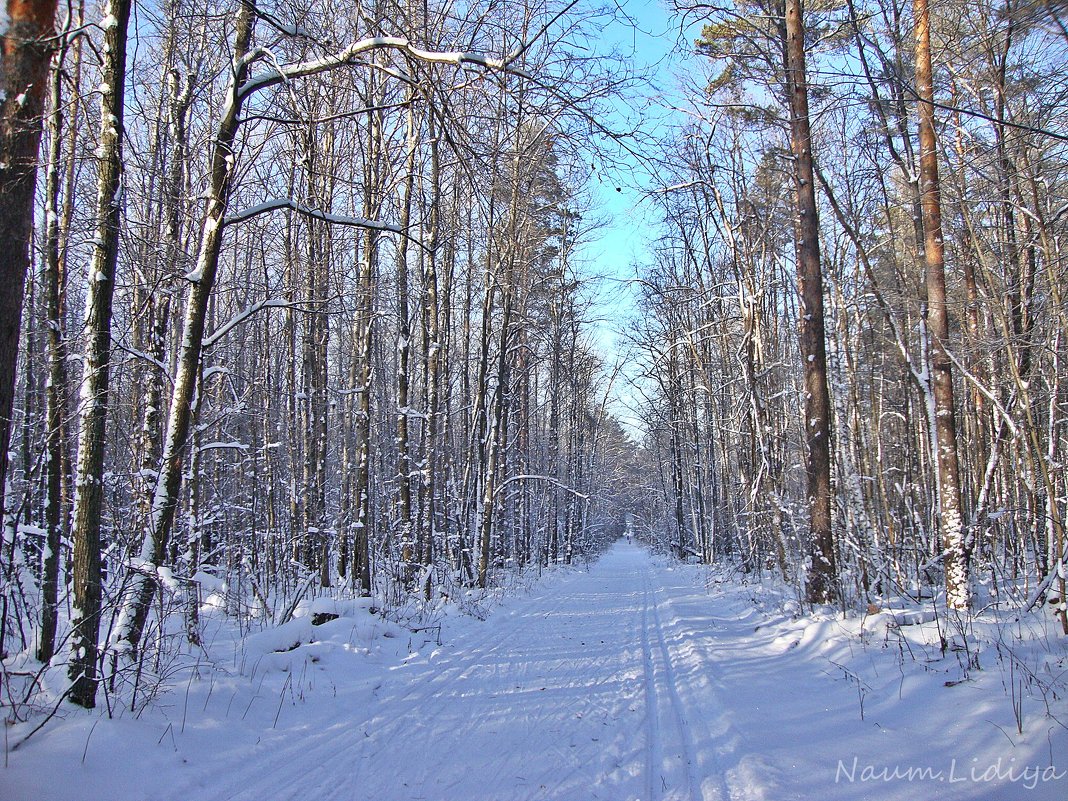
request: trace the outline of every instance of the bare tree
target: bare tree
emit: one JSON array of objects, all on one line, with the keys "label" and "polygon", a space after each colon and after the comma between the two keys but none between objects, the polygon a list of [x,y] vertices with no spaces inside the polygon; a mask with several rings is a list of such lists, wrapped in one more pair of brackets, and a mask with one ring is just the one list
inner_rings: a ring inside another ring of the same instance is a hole
[{"label": "bare tree", "polygon": [[7,491],[8,465],[24,288],[30,261],[30,245],[33,226],[33,206],[48,70],[52,51],[56,4],[55,0],[31,0],[8,5],[0,35],[3,60],[0,64],[0,255],[0,356],[0,527],[6,524],[4,498]]},{"label": "bare tree", "polygon": [[101,88],[101,120],[96,207],[96,229],[89,269],[86,322],[84,330],[85,348],[79,403],[78,458],[72,528],[74,602],[72,652],[68,673],[72,683],[70,697],[73,702],[88,708],[95,707],[99,629],[102,605],[101,566],[101,524],[103,493],[103,474],[111,353],[111,322],[120,232],[123,159],[122,155],[127,33],[131,4],[128,0],[109,0],[103,21],[105,56]]}]

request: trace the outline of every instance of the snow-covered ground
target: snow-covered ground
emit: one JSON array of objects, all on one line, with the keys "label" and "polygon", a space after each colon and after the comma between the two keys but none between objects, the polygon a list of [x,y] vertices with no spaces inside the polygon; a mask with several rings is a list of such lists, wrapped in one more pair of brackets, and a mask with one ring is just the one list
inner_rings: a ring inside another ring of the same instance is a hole
[{"label": "snow-covered ground", "polygon": [[[557,573],[524,597],[508,599],[485,620],[449,614],[441,631],[412,632],[377,619],[359,604],[339,605],[340,618],[314,628],[307,616],[250,637],[223,660],[224,639],[206,646],[214,661],[175,666],[170,686],[141,713],[112,719],[69,709],[7,757],[0,775],[0,798],[10,801],[182,801],[307,799],[317,801],[534,801],[693,801],[709,799],[967,799],[1063,801],[1068,795],[1068,714],[1063,694],[1068,659],[1064,640],[1039,615],[1018,623],[981,623],[959,632],[912,609],[847,619],[831,614],[798,617],[786,596],[701,567],[669,563],[634,545],[619,543],[587,572]],[[32,723],[8,727],[8,748],[26,736]],[[952,647],[939,648],[939,630]]]}]

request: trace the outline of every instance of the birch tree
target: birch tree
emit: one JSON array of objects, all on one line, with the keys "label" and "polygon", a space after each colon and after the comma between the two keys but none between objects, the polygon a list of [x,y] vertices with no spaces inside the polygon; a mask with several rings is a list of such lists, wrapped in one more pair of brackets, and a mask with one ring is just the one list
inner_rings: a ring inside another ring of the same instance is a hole
[{"label": "birch tree", "polygon": [[[50,110],[46,120],[48,147],[45,165],[45,201],[44,264],[43,274],[48,333],[48,380],[46,386],[45,522],[47,531],[42,569],[41,621],[37,652],[38,660],[47,664],[54,654],[57,627],[61,552],[69,518],[65,492],[67,459],[67,393],[69,385],[66,310],[67,265],[65,257],[74,197],[73,176],[74,150],[78,129],[77,115],[66,116],[63,109],[66,99],[63,90],[63,79],[69,57],[72,63],[75,87],[80,76],[81,39],[58,50],[49,77]],[[80,18],[72,15],[65,24],[68,32],[80,24]],[[68,166],[64,169],[64,157]]]}]

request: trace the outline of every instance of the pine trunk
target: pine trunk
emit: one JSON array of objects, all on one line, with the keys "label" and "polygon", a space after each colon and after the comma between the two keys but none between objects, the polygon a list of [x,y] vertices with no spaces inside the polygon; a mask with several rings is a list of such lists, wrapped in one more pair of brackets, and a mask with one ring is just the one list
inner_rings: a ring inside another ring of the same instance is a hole
[{"label": "pine trunk", "polygon": [[944,563],[947,605],[952,609],[965,611],[969,606],[969,578],[965,549],[961,506],[952,366],[947,350],[949,335],[941,212],[941,198],[935,129],[929,10],[927,0],[914,0],[916,52],[916,84],[918,99],[921,198],[926,275],[927,313],[934,421],[936,468],[939,505],[939,522]]},{"label": "pine trunk", "polygon": [[826,603],[835,599],[837,576],[831,512],[830,398],[828,389],[818,211],[816,201],[805,60],[805,31],[800,0],[788,0],[786,5],[785,46],[787,85],[797,210],[797,234],[796,253],[800,295],[799,334],[803,366],[807,491],[810,530],[809,549],[811,564],[807,585],[807,596],[810,603]]},{"label": "pine trunk", "polygon": [[3,526],[9,450],[24,288],[29,265],[41,124],[48,72],[53,45],[51,40],[56,10],[56,0],[7,0],[7,30],[0,30],[0,178],[0,269],[0,526]]}]

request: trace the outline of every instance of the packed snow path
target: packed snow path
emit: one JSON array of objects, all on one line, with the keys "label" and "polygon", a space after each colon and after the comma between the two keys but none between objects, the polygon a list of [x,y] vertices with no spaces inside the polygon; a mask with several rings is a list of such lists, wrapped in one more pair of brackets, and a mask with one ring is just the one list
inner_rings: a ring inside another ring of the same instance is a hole
[{"label": "packed snow path", "polygon": [[[657,561],[639,546],[619,543],[587,573],[576,573],[494,613],[487,622],[466,628],[446,646],[408,661],[362,689],[338,686],[332,713],[324,720],[304,719],[265,733],[251,753],[219,753],[217,765],[198,765],[198,779],[178,788],[173,799],[395,801],[420,798],[429,801],[725,801],[729,799],[912,798],[935,791],[943,798],[1059,798],[1064,780],[1025,789],[1022,782],[970,780],[966,770],[1004,756],[1025,765],[1025,748],[1008,752],[1000,731],[957,712],[968,691],[949,699],[937,676],[930,691],[948,702],[940,713],[921,692],[920,705],[897,703],[897,685],[875,720],[861,720],[857,685],[835,673],[833,657],[818,655],[826,640],[816,631],[782,618],[764,634],[761,616],[741,595],[710,592],[704,570]],[[879,780],[879,770],[932,770],[917,780]]]},{"label": "packed snow path", "polygon": [[[157,699],[143,717],[104,718],[77,712],[31,741],[0,773],[0,799],[16,801],[568,801],[787,801],[793,799],[912,801],[917,798],[1063,801],[1068,795],[1068,739],[1065,728],[1038,713],[1018,735],[999,664],[987,656],[982,673],[961,684],[955,658],[900,640],[874,618],[794,617],[787,597],[696,566],[673,564],[634,545],[619,543],[588,571],[552,575],[525,598],[510,598],[484,621],[450,615],[443,646],[414,638],[409,653],[404,631],[362,612],[313,629],[305,619],[254,635],[236,652],[234,667],[215,663]],[[208,644],[218,660],[223,643]]]},{"label": "packed snow path", "polygon": [[[704,639],[665,624],[670,597],[646,550],[620,544],[587,573],[577,573],[469,630],[425,660],[413,660],[396,669],[373,691],[370,705],[346,710],[324,728],[304,727],[271,733],[240,766],[220,765],[220,775],[204,772],[202,786],[185,786],[176,798],[261,799],[488,801],[519,801],[523,799],[691,800],[729,798],[722,767],[716,761],[715,735],[704,723],[716,696],[708,680]],[[337,707],[344,707],[346,693],[339,686]]]}]

